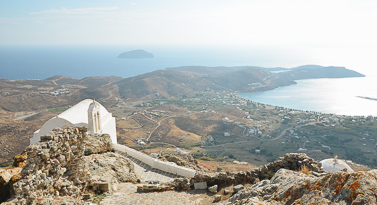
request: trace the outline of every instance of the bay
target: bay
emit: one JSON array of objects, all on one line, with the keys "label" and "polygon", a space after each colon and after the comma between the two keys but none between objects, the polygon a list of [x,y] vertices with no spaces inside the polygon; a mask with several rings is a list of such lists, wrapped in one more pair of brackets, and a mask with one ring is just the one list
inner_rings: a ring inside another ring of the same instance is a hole
[{"label": "bay", "polygon": [[242,98],[265,104],[300,110],[307,111],[311,111],[341,115],[360,116],[377,116],[377,100],[366,99],[361,97],[377,98],[377,76],[375,75],[357,78],[344,78],[336,79],[332,78],[318,79],[296,80],[297,84],[288,86],[280,87],[273,90],[251,93],[238,93],[237,95]]}]

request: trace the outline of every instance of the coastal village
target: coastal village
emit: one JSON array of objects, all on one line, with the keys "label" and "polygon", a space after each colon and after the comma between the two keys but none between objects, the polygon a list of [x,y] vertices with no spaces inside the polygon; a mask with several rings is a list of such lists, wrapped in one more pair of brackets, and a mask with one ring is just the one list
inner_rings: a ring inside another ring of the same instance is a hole
[{"label": "coastal village", "polygon": [[[36,203],[47,204],[51,202],[57,203],[68,201],[75,203],[90,201],[100,204],[111,204],[125,202],[140,203],[140,196],[145,200],[150,200],[150,193],[156,193],[177,191],[181,203],[192,202],[192,198],[188,199],[178,191],[184,189],[187,193],[195,195],[196,201],[200,200],[199,204],[247,202],[264,203],[268,201],[278,204],[283,201],[291,201],[290,190],[299,186],[298,190],[307,189],[306,195],[311,196],[315,193],[310,192],[319,181],[325,180],[329,187],[333,187],[338,183],[345,183],[352,184],[367,181],[374,183],[376,179],[363,172],[357,173],[358,178],[355,183],[355,172],[351,167],[361,166],[349,160],[345,161],[339,160],[337,156],[318,162],[302,153],[289,153],[272,162],[258,168],[251,169],[246,172],[222,172],[221,168],[210,174],[209,170],[193,159],[188,156],[189,162],[177,161],[182,157],[193,154],[193,150],[187,152],[177,147],[174,151],[177,155],[151,153],[149,157],[144,150],[139,151],[117,143],[115,118],[100,104],[94,100],[86,99],[46,122],[41,129],[36,131],[34,137],[30,139],[31,145],[21,154],[14,158],[14,174],[6,183],[12,185],[11,189],[5,188],[5,183],[0,189],[7,204],[18,203]],[[243,106],[247,106],[247,102],[238,98],[233,100],[235,109],[245,114],[242,120],[235,121],[227,116],[221,119],[224,125],[232,125],[233,129],[223,133],[223,137],[229,138],[235,135],[234,129],[244,130],[241,135],[237,134],[239,138],[248,137],[271,140],[276,140],[280,138],[293,138],[300,139],[302,133],[298,132],[298,126],[316,123],[318,119],[322,125],[339,122],[338,126],[346,120],[342,121],[333,116],[329,117],[332,121],[320,120],[324,117],[317,114],[317,120],[311,121],[305,119],[316,119],[306,112],[309,117],[303,119],[301,111],[284,110],[276,107],[272,109],[284,123],[288,114],[295,123],[294,128],[287,127],[279,136],[274,138],[261,132],[265,126],[272,126],[269,120],[262,120],[263,126],[257,126],[255,115],[249,116],[250,112],[243,112]],[[152,121],[157,122],[158,118],[169,118],[169,112],[161,109],[154,109],[150,111],[142,110],[142,115]],[[357,193],[364,196],[361,200],[365,202],[376,199],[369,195],[374,192],[375,187],[365,185]],[[327,202],[333,201],[338,192],[325,190],[321,200]],[[215,114],[219,111],[213,110],[207,112],[203,107],[201,111],[187,111],[185,115],[192,115],[197,112],[201,115]],[[240,166],[248,166],[247,162],[237,161],[233,154],[223,158],[233,160],[233,164]],[[216,135],[209,139],[207,144],[202,141],[202,148],[218,144]],[[341,200],[354,200],[353,195],[342,191]],[[345,181],[327,180],[327,177],[335,177],[340,174],[342,178],[351,178]],[[256,110],[269,109],[264,105],[259,105],[252,103]],[[255,155],[266,154],[265,150],[259,149],[254,149]],[[176,158],[167,162],[158,159],[163,159],[162,154],[165,158]],[[250,199],[249,194],[255,192],[258,197]],[[145,141],[151,143],[150,137],[155,128],[152,132],[148,132],[149,136]],[[280,187],[292,187],[279,193]],[[248,121],[254,122],[255,127],[247,126]],[[306,152],[305,146],[299,148],[299,152]],[[266,183],[274,184],[275,188],[271,189]],[[288,174],[295,179],[284,179]],[[322,147],[331,150],[329,146],[321,144]],[[284,178],[278,183],[275,178]],[[0,170],[3,175],[9,171]],[[305,143],[310,143],[304,135]],[[146,144],[137,143],[141,146],[149,146]],[[230,143],[223,143],[222,148],[227,149],[224,145]],[[306,185],[301,187],[302,179]],[[327,192],[335,196],[328,197]],[[133,195],[138,192],[139,198]],[[54,184],[53,178],[59,182]],[[71,125],[83,127],[68,127]],[[179,140],[185,141],[185,136]],[[43,184],[38,187],[38,181]],[[12,179],[17,175],[19,179]],[[59,125],[63,128],[54,128]],[[352,194],[357,191],[352,189]],[[258,191],[258,187],[264,189]],[[133,115],[139,114],[135,111]]]},{"label": "coastal village", "polygon": [[[275,160],[280,154],[288,152],[297,152],[306,153],[318,159],[336,155],[351,157],[347,162],[352,163],[364,163],[367,161],[359,161],[361,157],[352,157],[355,153],[369,156],[371,167],[377,152],[377,136],[373,130],[357,131],[359,126],[367,126],[373,129],[377,121],[376,117],[368,116],[353,116],[337,115],[292,109],[263,104],[240,98],[231,92],[219,92],[209,91],[190,98],[186,96],[171,99],[161,98],[139,104],[129,117],[122,115],[123,119],[140,119],[136,116],[141,116],[156,123],[161,122],[168,118],[174,118],[176,114],[169,111],[159,110],[155,108],[164,105],[176,105],[185,109],[181,115],[188,119],[201,117],[220,120],[223,125],[201,137],[199,144],[189,146],[199,146],[199,154],[193,155],[202,158],[209,157],[213,160],[223,159],[232,161],[241,161],[256,164],[261,164]],[[154,152],[148,148],[153,141],[155,135],[160,135],[152,125],[153,129],[148,130],[136,140],[141,149],[147,153]],[[351,149],[346,152],[343,146],[354,144],[355,148],[360,147],[362,149]],[[190,133],[182,133],[178,138],[183,142]],[[118,109],[125,109],[124,104],[119,104]],[[341,135],[346,129],[350,132]],[[142,121],[138,121],[143,128]],[[228,112],[223,111],[224,106]]]}]

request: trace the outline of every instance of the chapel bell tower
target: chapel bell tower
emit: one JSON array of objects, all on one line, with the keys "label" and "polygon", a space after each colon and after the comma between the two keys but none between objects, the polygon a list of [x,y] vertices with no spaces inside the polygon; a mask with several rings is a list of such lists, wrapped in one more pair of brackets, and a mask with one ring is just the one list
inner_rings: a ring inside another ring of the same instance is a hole
[{"label": "chapel bell tower", "polygon": [[100,106],[97,102],[93,100],[93,101],[90,105],[88,111],[88,133],[93,134],[98,133],[96,134],[100,134],[102,133],[101,129],[100,110]]}]

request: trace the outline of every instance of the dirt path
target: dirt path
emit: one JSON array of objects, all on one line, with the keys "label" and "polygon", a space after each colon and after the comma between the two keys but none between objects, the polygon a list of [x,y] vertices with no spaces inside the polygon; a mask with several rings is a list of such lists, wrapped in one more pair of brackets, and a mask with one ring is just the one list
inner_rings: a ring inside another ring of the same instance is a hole
[{"label": "dirt path", "polygon": [[131,205],[138,204],[161,205],[159,204],[170,205],[193,205],[197,204],[208,205],[212,204],[214,196],[208,196],[205,191],[201,191],[193,190],[176,192],[178,191],[153,192],[145,192],[143,193],[137,192],[137,185],[129,183],[120,183],[118,187],[117,191],[112,194],[105,197],[100,203],[101,205],[110,204],[124,204]]},{"label": "dirt path", "polygon": [[39,113],[32,113],[30,114],[21,116],[13,120],[16,120],[14,121],[23,120],[24,119],[35,115]]},{"label": "dirt path", "polygon": [[[154,131],[160,127],[162,121],[169,118],[173,117],[174,116],[170,116],[166,117],[162,119],[158,122],[154,120],[153,121],[157,123],[158,124],[150,133],[147,139],[147,141],[149,141],[151,136],[154,132]],[[153,119],[149,118],[150,119],[152,120]]]},{"label": "dirt path", "polygon": [[313,125],[317,123],[318,122],[312,122],[310,123],[294,126],[289,127],[285,129],[276,137],[270,140],[277,140],[279,139],[286,134],[287,131],[294,128],[297,128],[309,125]]}]

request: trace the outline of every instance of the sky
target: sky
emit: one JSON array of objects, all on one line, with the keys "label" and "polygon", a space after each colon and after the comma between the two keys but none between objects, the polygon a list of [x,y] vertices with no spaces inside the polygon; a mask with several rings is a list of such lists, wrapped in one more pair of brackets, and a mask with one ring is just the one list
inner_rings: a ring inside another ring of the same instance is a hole
[{"label": "sky", "polygon": [[139,44],[168,45],[211,45],[260,46],[295,45],[317,47],[377,47],[377,29],[376,25],[377,17],[377,1],[373,0],[189,0],[135,0],[131,1],[123,0],[66,0],[62,1],[40,0],[20,0],[14,1],[0,0],[0,45],[79,45]]},{"label": "sky", "polygon": [[[58,1],[44,0],[0,0],[0,46],[27,45],[124,45],[191,46],[255,47],[293,50],[297,53],[302,51],[313,56],[329,56],[333,59],[338,58],[345,59],[345,52],[363,60],[370,60],[377,49],[377,0],[189,0],[63,0]],[[336,59],[327,63],[337,63]]]}]

